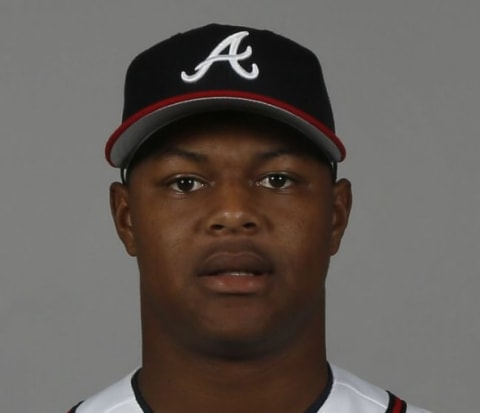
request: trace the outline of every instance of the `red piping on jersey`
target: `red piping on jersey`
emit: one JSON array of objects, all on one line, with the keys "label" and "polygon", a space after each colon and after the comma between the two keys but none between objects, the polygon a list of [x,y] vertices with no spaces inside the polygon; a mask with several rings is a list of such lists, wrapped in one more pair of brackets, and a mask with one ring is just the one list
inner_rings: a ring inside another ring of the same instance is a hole
[{"label": "red piping on jersey", "polygon": [[392,405],[391,410],[387,410],[387,413],[391,412],[392,413],[406,413],[406,403],[402,400],[397,397],[392,395],[394,400]]},{"label": "red piping on jersey", "polygon": [[385,413],[406,413],[407,406],[406,402],[402,400],[393,394],[389,392],[387,392],[389,396],[389,401],[388,406]]},{"label": "red piping on jersey", "polygon": [[396,397],[394,406],[392,410],[392,413],[401,413],[402,403],[402,401]]}]

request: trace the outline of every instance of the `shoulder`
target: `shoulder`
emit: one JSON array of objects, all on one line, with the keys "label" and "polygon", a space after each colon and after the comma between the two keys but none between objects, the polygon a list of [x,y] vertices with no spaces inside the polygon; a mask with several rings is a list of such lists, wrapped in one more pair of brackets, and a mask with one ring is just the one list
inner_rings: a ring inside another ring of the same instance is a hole
[{"label": "shoulder", "polygon": [[[430,413],[425,410],[410,405],[388,392],[336,366],[331,365],[333,380],[329,395],[318,412],[320,413]],[[119,381],[73,408],[69,413],[143,413],[132,386],[133,372]]]},{"label": "shoulder", "polygon": [[392,394],[372,384],[367,382],[348,372],[336,366],[332,365],[333,382],[329,396],[318,413],[335,413],[339,412],[366,413],[429,413],[426,411],[410,405]]},{"label": "shoulder", "polygon": [[84,401],[72,409],[69,413],[141,413],[143,412],[138,403],[132,387],[132,378],[134,373],[132,372],[121,380],[117,382],[100,392]]}]

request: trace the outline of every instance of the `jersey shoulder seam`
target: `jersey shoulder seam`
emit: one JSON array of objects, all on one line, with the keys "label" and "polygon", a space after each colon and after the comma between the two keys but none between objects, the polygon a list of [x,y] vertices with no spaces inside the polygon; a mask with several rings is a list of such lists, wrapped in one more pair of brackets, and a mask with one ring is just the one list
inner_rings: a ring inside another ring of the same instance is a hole
[{"label": "jersey shoulder seam", "polygon": [[128,404],[133,401],[135,401],[135,398],[133,397],[128,397],[128,398],[116,403],[116,404],[108,408],[109,409],[104,412],[107,413],[111,413],[115,411],[115,409],[116,409],[126,404]]},{"label": "jersey shoulder seam", "polygon": [[370,397],[358,390],[357,388],[346,382],[335,380],[337,381],[334,383],[334,387],[336,383],[336,385],[345,387],[354,392],[361,397],[366,400],[384,409],[388,408],[387,407],[387,406],[377,400]]}]

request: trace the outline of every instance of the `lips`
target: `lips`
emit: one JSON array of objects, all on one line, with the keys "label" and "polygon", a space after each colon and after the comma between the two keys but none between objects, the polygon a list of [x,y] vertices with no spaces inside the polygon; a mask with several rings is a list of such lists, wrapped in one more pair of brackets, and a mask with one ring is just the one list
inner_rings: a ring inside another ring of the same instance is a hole
[{"label": "lips", "polygon": [[216,276],[249,277],[269,274],[273,272],[273,267],[269,260],[262,256],[254,252],[249,251],[231,252],[222,251],[214,253],[211,255],[200,265],[198,273],[199,276]]}]

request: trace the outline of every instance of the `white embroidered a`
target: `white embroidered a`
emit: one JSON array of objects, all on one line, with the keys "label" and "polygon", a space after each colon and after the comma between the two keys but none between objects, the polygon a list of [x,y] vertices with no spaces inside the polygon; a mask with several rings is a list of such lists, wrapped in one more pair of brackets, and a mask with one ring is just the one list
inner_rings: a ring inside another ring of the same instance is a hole
[{"label": "white embroidered a", "polygon": [[[229,36],[219,43],[206,59],[200,63],[195,68],[195,73],[189,75],[184,71],[181,72],[181,77],[184,82],[191,83],[195,82],[202,78],[213,64],[217,62],[229,62],[232,69],[240,76],[246,79],[251,80],[256,79],[260,73],[257,64],[252,63],[250,73],[239,64],[239,61],[249,58],[252,54],[252,49],[249,45],[242,53],[238,53],[238,49],[242,40],[249,35],[249,31],[241,31]],[[228,47],[228,54],[219,54]]]}]

